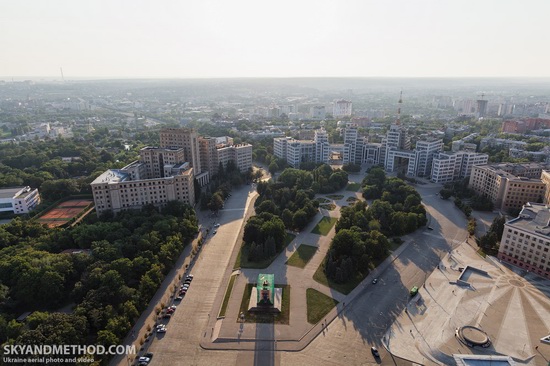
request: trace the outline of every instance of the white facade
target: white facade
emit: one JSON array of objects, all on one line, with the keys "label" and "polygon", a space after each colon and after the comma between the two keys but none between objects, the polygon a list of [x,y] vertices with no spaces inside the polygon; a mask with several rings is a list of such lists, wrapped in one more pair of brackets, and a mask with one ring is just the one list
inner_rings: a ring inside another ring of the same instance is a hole
[{"label": "white facade", "polygon": [[464,151],[460,151],[456,152],[442,152],[433,157],[431,181],[435,183],[446,183],[465,178],[470,176],[474,166],[487,164],[488,160],[488,156],[487,154]]},{"label": "white facade", "polygon": [[338,117],[352,116],[352,103],[351,101],[343,100],[339,100],[334,102],[333,107],[333,117],[337,118]]},{"label": "white facade", "polygon": [[315,161],[318,162],[328,163],[330,159],[330,146],[327,133],[324,129],[320,129],[315,131],[314,139],[315,145]]},{"label": "white facade", "polygon": [[443,141],[440,139],[434,139],[430,140],[421,140],[417,141],[415,149],[416,157],[416,161],[415,174],[420,177],[430,176],[432,168],[433,157],[437,154],[442,151],[443,147]]},{"label": "white facade", "polygon": [[21,214],[28,213],[38,205],[41,201],[38,189],[33,189],[28,186],[24,187],[19,187],[0,189],[0,212],[9,212],[11,211],[16,214]]},{"label": "white facade", "polygon": [[321,120],[325,118],[326,114],[325,107],[323,106],[312,106],[310,109],[310,118],[317,120]]},{"label": "white facade", "polygon": [[287,150],[287,162],[290,166],[294,168],[298,168],[302,162],[306,162],[315,161],[315,142],[311,140],[293,140],[288,143]]},{"label": "white facade", "polygon": [[282,159],[286,159],[287,155],[287,150],[288,142],[292,141],[294,140],[290,137],[276,137],[278,138],[274,138],[274,155],[279,158]]}]

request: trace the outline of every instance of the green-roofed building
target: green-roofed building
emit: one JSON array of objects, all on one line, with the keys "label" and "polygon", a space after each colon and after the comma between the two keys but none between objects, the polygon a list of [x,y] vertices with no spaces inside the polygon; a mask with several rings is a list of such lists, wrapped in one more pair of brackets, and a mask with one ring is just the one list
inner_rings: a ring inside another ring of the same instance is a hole
[{"label": "green-roofed building", "polygon": [[257,282],[257,306],[273,306],[274,302],[274,296],[275,294],[274,289],[274,274],[259,274]]}]

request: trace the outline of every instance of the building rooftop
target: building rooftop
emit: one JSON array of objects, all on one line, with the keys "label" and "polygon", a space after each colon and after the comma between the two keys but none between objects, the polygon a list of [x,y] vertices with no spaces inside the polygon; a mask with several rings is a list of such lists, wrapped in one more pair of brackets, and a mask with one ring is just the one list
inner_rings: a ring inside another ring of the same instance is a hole
[{"label": "building rooftop", "polygon": [[550,236],[550,207],[543,204],[532,203],[528,203],[524,205],[518,217],[507,222],[507,225],[527,231],[534,232],[540,235],[546,236]]},{"label": "building rooftop", "polygon": [[0,199],[5,198],[12,198],[19,192],[26,187],[22,186],[20,187],[12,187],[0,189]]},{"label": "building rooftop", "polygon": [[129,174],[118,169],[109,169],[96,178],[92,183],[93,184],[104,183],[118,183],[127,180],[129,180]]}]

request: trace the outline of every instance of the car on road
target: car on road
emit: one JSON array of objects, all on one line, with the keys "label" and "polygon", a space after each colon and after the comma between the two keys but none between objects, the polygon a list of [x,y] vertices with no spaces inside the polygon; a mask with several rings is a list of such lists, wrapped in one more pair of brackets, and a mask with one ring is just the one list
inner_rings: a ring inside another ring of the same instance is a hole
[{"label": "car on road", "polygon": [[380,358],[380,355],[376,347],[371,347],[371,352],[374,357]]},{"label": "car on road", "polygon": [[217,223],[213,226],[216,228],[220,227],[220,223]]},{"label": "car on road", "polygon": [[183,296],[179,295],[180,296],[175,297],[175,301],[182,301],[183,300]]},{"label": "car on road", "polygon": [[138,361],[138,365],[140,366],[144,366],[148,365],[153,357],[153,353],[149,352],[143,356],[139,357]]},{"label": "car on road", "polygon": [[413,286],[410,291],[410,296],[412,296],[412,297],[416,295],[418,292],[418,288],[417,286]]},{"label": "car on road", "polygon": [[433,230],[433,227],[429,226],[426,228],[429,230]]},{"label": "car on road", "polygon": [[377,277],[376,279],[375,277],[372,281],[372,284],[376,284],[378,281]]}]

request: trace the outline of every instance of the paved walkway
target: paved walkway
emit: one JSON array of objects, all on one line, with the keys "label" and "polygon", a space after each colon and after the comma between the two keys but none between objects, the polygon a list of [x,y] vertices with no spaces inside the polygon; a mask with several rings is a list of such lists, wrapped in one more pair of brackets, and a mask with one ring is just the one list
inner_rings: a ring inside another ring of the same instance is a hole
[{"label": "paved walkway", "polygon": [[[407,247],[413,241],[407,236],[403,237],[405,242],[380,265],[374,270],[350,294],[345,295],[313,280],[313,275],[325,257],[335,232],[334,225],[326,236],[310,233],[323,216],[340,217],[340,207],[350,203],[346,201],[348,197],[360,197],[360,193],[343,190],[337,193],[345,197],[336,201],[337,207],[334,211],[322,210],[323,214],[317,214],[310,224],[290,243],[284,253],[280,254],[267,269],[241,269],[235,281],[225,318],[212,321],[209,327],[213,329],[211,337],[206,338],[201,341],[201,348],[213,349],[253,350],[257,348],[257,341],[276,342],[276,350],[287,351],[296,351],[304,349],[315,337],[324,332],[324,321],[329,324],[336,319],[345,306],[349,306],[354,299],[362,293],[366,285],[379,276]],[[276,283],[291,285],[291,300],[290,319],[288,325],[258,324],[254,323],[242,324],[238,322],[238,317],[243,294],[247,283],[254,283],[259,273],[274,273]],[[337,300],[339,304],[327,314],[326,319],[314,325],[307,322],[307,313],[306,292],[307,288],[313,288]],[[301,244],[313,245],[319,248],[304,269],[286,265],[286,262]],[[227,270],[228,279],[232,270]],[[224,298],[221,292],[217,298]],[[322,198],[327,195],[317,195]]]}]

